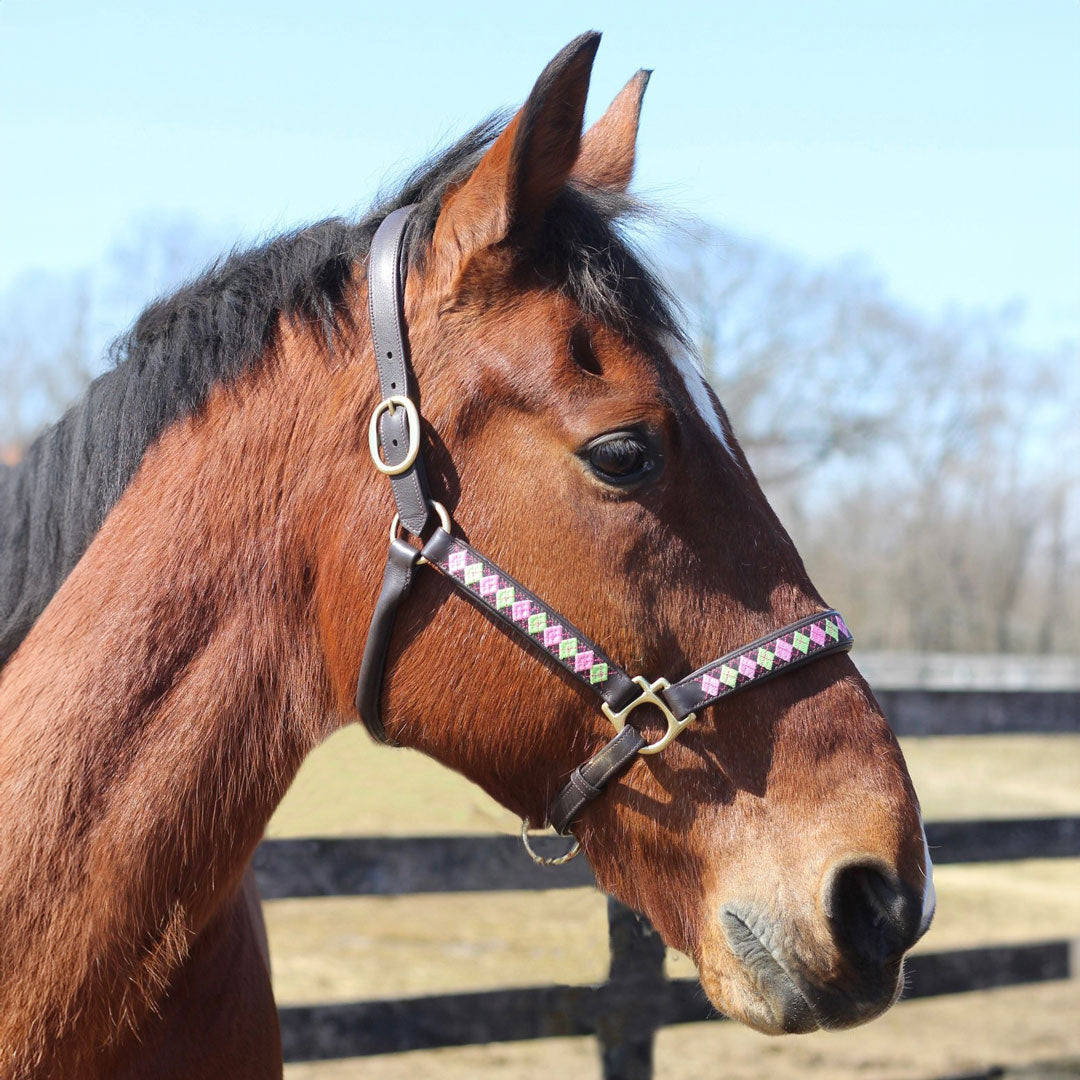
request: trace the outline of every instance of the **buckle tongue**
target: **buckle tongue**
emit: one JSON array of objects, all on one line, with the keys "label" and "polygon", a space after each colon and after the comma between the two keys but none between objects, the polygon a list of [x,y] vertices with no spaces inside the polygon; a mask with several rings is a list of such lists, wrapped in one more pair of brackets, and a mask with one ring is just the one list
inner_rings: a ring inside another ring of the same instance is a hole
[{"label": "buckle tongue", "polygon": [[[374,465],[379,472],[392,477],[408,471],[415,463],[419,454],[421,433],[419,414],[415,404],[405,395],[393,395],[377,403],[370,419],[368,432],[369,440],[369,451]],[[383,460],[379,447],[378,423],[381,415],[386,410],[392,417],[397,407],[403,407],[406,413],[409,442],[406,455],[400,463],[392,465]]]},{"label": "buckle tongue", "polygon": [[656,741],[642,747],[638,753],[645,755],[658,753],[680,735],[683,729],[696,719],[696,713],[691,713],[680,720],[673,713],[665,701],[659,696],[659,692],[668,689],[671,685],[667,679],[659,678],[651,684],[641,675],[634,677],[632,681],[642,690],[641,694],[618,712],[614,712],[606,701],[601,704],[601,710],[618,732],[625,726],[627,715],[640,705],[651,704],[658,708],[667,722],[667,731]]}]

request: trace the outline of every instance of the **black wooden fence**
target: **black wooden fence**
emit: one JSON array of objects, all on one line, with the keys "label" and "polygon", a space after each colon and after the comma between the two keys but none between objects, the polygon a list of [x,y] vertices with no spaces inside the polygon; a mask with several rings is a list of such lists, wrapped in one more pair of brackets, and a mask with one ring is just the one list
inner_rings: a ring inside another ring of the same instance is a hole
[{"label": "black wooden fence", "polygon": [[[610,973],[600,986],[548,986],[325,1005],[286,1006],[280,1012],[285,1061],[307,1061],[556,1036],[597,1036],[607,1080],[643,1080],[651,1076],[655,1030],[667,1025],[718,1019],[695,979],[668,980],[663,971],[664,947],[646,921],[609,899]],[[464,891],[546,890],[590,885],[594,879],[586,862],[580,859],[554,871],[538,867],[523,856],[518,837],[351,837],[266,841],[258,850],[254,864],[264,898],[410,894]],[[902,691],[877,694],[899,735],[929,735],[1080,731],[1080,691]],[[1070,940],[916,954],[909,962],[907,999],[1075,977],[1079,974]],[[1080,817],[1001,820],[928,822],[927,833],[936,864],[1080,856]]]}]

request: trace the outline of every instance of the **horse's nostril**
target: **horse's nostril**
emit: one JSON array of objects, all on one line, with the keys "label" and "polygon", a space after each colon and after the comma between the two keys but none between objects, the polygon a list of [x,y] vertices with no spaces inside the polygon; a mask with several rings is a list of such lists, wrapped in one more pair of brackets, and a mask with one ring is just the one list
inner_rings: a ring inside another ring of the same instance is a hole
[{"label": "horse's nostril", "polygon": [[855,863],[845,864],[833,871],[824,896],[825,909],[832,925],[835,938],[842,949],[867,962],[886,963],[902,955],[917,939],[921,911],[920,900],[915,891],[904,886],[874,863]]}]

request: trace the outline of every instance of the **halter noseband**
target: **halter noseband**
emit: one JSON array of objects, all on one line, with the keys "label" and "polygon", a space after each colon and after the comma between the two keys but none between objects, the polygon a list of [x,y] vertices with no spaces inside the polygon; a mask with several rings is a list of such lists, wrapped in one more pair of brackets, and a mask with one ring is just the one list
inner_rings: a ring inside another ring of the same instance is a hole
[{"label": "halter noseband", "polygon": [[[600,697],[600,709],[618,732],[598,753],[575,769],[547,812],[547,821],[560,835],[568,835],[579,812],[640,754],[655,754],[665,748],[703,709],[739,691],[825,655],[850,649],[854,638],[839,613],[832,609],[797,621],[722,656],[672,684],[662,678],[651,682],[640,675],[632,678],[596,644],[532,592],[453,533],[447,510],[430,496],[420,451],[420,415],[408,392],[407,335],[403,309],[405,265],[402,255],[406,226],[415,207],[407,206],[393,212],[380,224],[370,247],[368,273],[370,319],[382,398],[369,424],[369,447],[376,468],[389,477],[397,507],[384,577],[368,634],[358,680],[355,706],[373,738],[390,743],[382,722],[380,702],[385,663],[397,611],[408,593],[415,567],[428,564],[517,638],[543,653]],[[668,725],[663,735],[650,744],[628,721],[634,710],[645,705],[659,712]],[[440,523],[419,551],[397,536],[399,525],[413,535],[421,535],[435,511]],[[528,847],[525,821],[522,834]]]}]

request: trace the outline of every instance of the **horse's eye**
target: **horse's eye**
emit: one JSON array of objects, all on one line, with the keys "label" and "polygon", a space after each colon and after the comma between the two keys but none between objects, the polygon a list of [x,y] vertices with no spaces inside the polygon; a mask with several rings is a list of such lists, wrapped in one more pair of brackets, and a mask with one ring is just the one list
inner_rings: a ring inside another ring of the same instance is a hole
[{"label": "horse's eye", "polygon": [[605,483],[621,486],[627,486],[640,482],[656,470],[659,464],[659,455],[652,442],[645,434],[635,431],[622,431],[603,435],[584,446],[581,454],[591,471]]}]

